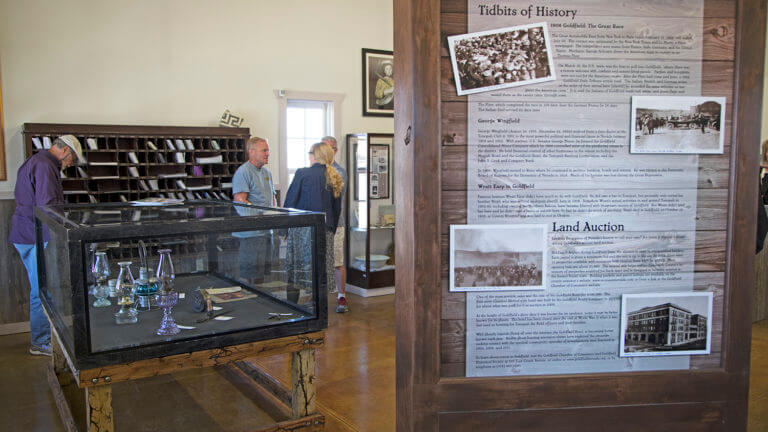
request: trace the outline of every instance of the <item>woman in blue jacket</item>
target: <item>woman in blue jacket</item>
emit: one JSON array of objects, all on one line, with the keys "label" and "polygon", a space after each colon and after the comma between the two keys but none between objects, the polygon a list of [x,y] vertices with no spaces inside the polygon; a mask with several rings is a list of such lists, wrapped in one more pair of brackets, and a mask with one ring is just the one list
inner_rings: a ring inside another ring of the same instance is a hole
[{"label": "woman in blue jacket", "polygon": [[[337,226],[341,209],[341,194],[343,186],[343,181],[340,175],[332,166],[334,155],[332,148],[327,144],[321,142],[312,145],[309,153],[310,167],[297,170],[293,180],[288,189],[284,203],[285,207],[326,213],[326,261],[327,287],[334,287],[334,273],[333,239]],[[309,290],[311,253],[311,246],[310,229],[292,229],[288,244],[288,270],[289,286],[293,285],[293,291],[289,290],[289,301],[298,302],[299,293],[298,289],[303,288]]]}]

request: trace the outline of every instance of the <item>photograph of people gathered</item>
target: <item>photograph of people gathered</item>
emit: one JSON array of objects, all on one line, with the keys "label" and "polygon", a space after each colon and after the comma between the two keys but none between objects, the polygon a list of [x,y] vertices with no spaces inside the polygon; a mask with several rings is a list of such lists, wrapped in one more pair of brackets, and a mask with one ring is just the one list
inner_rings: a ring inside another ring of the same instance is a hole
[{"label": "photograph of people gathered", "polygon": [[450,244],[450,291],[493,291],[546,289],[546,256],[547,230],[544,225],[533,224],[531,225],[452,225]]},{"label": "photograph of people gathered", "polygon": [[632,116],[631,153],[672,153],[723,154],[724,136],[721,132],[725,106],[725,97],[695,97],[635,96],[632,99]]},{"label": "photograph of people gathered", "polygon": [[462,95],[528,84],[555,80],[555,75],[546,22],[500,29],[483,32],[452,36],[448,39],[458,95]]}]

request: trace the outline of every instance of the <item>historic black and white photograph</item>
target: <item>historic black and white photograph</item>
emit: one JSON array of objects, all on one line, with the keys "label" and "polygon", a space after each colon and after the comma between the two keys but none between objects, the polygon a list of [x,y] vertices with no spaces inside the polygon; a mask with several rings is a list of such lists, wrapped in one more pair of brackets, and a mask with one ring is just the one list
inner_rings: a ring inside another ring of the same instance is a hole
[{"label": "historic black and white photograph", "polygon": [[362,52],[363,60],[363,116],[377,116],[394,117],[394,78],[393,51],[378,50],[363,48]]},{"label": "historic black and white photograph", "polygon": [[521,225],[451,225],[450,250],[450,291],[498,291],[521,290],[542,290],[546,288],[547,271],[546,270],[547,226],[542,224]]},{"label": "historic black and white photograph", "polygon": [[726,101],[724,97],[710,97],[632,96],[631,138],[630,153],[671,153],[694,154],[723,154],[724,136],[721,129],[724,122]]},{"label": "historic black and white photograph", "polygon": [[448,41],[458,95],[463,95],[554,80],[555,74],[548,31],[546,22],[505,28],[481,32],[452,36],[448,37]]},{"label": "historic black and white photograph", "polygon": [[640,356],[695,355],[710,354],[712,306],[713,296],[711,292],[684,292],[682,293],[663,293],[623,294],[622,299],[621,340],[620,357]]}]

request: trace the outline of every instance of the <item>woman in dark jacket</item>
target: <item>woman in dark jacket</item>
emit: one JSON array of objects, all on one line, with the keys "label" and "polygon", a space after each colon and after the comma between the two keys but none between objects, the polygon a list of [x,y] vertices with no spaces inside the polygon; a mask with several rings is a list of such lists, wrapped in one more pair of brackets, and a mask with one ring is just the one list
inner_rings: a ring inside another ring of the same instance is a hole
[{"label": "woman in dark jacket", "polygon": [[[327,287],[333,287],[335,283],[334,278],[334,271],[333,240],[341,210],[341,194],[343,186],[343,179],[332,166],[334,155],[332,148],[327,144],[321,142],[312,145],[309,153],[310,167],[297,170],[285,197],[284,207],[321,212],[325,213],[326,227],[326,259]],[[288,277],[289,287],[293,284],[293,290],[289,290],[288,300],[298,303],[299,289],[309,290],[311,253],[311,246],[310,229],[299,228],[290,230],[288,246]]]}]

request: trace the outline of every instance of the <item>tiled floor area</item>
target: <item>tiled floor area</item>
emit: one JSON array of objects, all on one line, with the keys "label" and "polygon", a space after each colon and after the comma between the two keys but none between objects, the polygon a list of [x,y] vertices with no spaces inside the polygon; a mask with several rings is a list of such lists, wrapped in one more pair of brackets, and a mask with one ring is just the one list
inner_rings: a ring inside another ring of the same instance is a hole
[{"label": "tiled floor area", "polygon": [[[317,355],[318,399],[319,409],[326,415],[327,431],[363,431],[386,432],[395,430],[394,298],[390,296],[364,299],[352,295],[350,313],[341,315],[330,312],[326,344]],[[250,400],[226,374],[219,370],[209,368],[113,385],[116,430],[121,431],[246,431],[268,426],[272,421],[264,412],[254,408]],[[0,421],[0,431],[30,431],[51,432],[64,430],[46,381],[44,371],[48,358],[32,357],[27,354],[28,334],[0,337]],[[768,432],[768,320],[753,325],[749,432]],[[288,355],[258,360],[259,365],[284,382],[288,382],[289,370]]]}]

